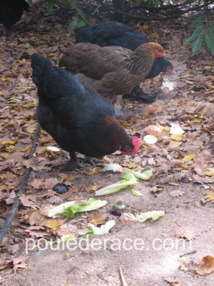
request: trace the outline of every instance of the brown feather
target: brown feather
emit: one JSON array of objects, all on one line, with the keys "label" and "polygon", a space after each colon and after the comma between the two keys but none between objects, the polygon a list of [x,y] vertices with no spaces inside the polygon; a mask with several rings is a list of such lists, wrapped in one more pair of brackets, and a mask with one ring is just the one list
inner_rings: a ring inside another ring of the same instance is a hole
[{"label": "brown feather", "polygon": [[[161,52],[159,56],[164,55],[164,50],[162,46],[156,43],[150,42],[139,46],[134,52],[125,48],[116,46],[102,47],[92,44],[84,43],[80,43],[71,47],[71,49],[64,54],[60,61],[60,66],[64,66],[68,70],[73,73],[81,73],[90,78],[97,81],[95,82],[91,82],[93,88],[105,97],[127,94],[131,92],[148,74],[157,55],[157,51]],[[90,85],[88,80],[87,87]]]}]

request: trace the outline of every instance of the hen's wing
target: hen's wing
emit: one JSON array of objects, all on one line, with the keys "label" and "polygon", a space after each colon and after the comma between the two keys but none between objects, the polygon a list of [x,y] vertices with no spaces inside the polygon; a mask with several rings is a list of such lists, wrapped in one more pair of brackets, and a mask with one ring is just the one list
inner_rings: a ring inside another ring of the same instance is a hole
[{"label": "hen's wing", "polygon": [[100,130],[102,130],[102,123],[106,115],[115,117],[115,111],[113,107],[96,92],[92,90],[86,90],[71,73],[61,68],[53,66],[51,62],[43,57],[39,54],[34,54],[32,57],[33,79],[34,82],[38,88],[39,105],[37,113],[40,124],[55,140],[62,148],[70,152],[73,151],[78,151],[87,155],[94,155],[94,153],[103,154],[100,150],[102,147],[97,138],[100,134]]},{"label": "hen's wing", "polygon": [[120,68],[122,68],[125,64],[124,60],[129,58],[133,52],[129,50],[122,47],[118,47],[114,46],[110,47],[104,47],[102,48],[98,46],[93,44],[83,43],[79,43],[79,44],[72,46],[69,51],[65,52],[59,63],[60,66],[64,66],[68,70],[73,73],[82,73],[91,78],[96,79],[101,79],[107,73],[116,71]]}]

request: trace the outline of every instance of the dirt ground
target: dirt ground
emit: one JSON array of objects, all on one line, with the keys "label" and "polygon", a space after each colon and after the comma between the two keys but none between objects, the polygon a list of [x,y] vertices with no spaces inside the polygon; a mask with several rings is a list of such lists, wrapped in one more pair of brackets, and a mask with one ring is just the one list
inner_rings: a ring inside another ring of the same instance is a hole
[{"label": "dirt ground", "polygon": [[[156,222],[150,223],[142,223],[134,222],[123,226],[118,220],[110,234],[100,237],[101,245],[100,250],[94,250],[90,243],[93,238],[91,237],[89,241],[81,244],[77,249],[73,250],[68,249],[55,251],[50,249],[39,252],[29,250],[29,254],[28,266],[26,270],[13,275],[10,274],[2,285],[43,285],[44,281],[47,285],[66,285],[70,282],[71,285],[121,285],[118,268],[122,266],[127,285],[152,285],[170,285],[164,280],[174,281],[175,285],[201,285],[214,286],[214,274],[207,276],[201,276],[195,273],[194,266],[185,268],[185,264],[190,262],[199,263],[202,257],[208,255],[213,255],[213,247],[214,239],[213,206],[209,205],[202,206],[199,201],[202,196],[203,190],[200,186],[194,186],[191,184],[183,184],[179,187],[185,193],[181,200],[180,198],[172,198],[169,194],[173,187],[166,188],[166,190],[155,197],[150,192],[150,186],[142,183],[136,188],[142,191],[145,196],[141,199],[132,196],[130,190],[126,190],[114,195],[108,196],[108,205],[112,206],[114,202],[122,199],[124,203],[129,206],[129,211],[156,210],[165,210],[165,216]],[[178,224],[198,234],[195,240],[189,241],[174,238],[169,234]],[[125,246],[131,250],[124,249],[118,245],[114,245],[114,239],[119,239],[122,243],[126,238],[130,239]],[[134,249],[133,244],[138,237],[144,241],[144,248],[139,244],[139,249]],[[102,209],[102,213],[109,216],[109,207]],[[185,270],[180,269],[182,264]],[[103,244],[106,239],[106,246]],[[80,215],[77,219],[81,219]]]},{"label": "dirt ground", "polygon": [[[30,57],[36,50],[57,64],[62,51],[74,43],[74,35],[69,32],[67,22],[58,14],[51,16],[33,7],[14,28],[8,39],[2,38],[0,45],[1,55],[1,105],[3,109],[1,128],[1,141],[19,139],[14,148],[2,147],[0,165],[3,176],[1,183],[1,226],[8,215],[25,168],[29,166],[32,168],[23,199],[12,225],[1,244],[0,273],[0,284],[5,285],[35,286],[46,285],[114,286],[122,284],[119,269],[121,265],[126,284],[132,286],[162,286],[166,285],[197,286],[214,286],[214,273],[205,272],[207,267],[214,269],[212,261],[209,266],[205,265],[202,272],[197,268],[203,258],[209,256],[214,257],[214,239],[213,146],[214,142],[213,131],[213,113],[214,91],[213,74],[214,68],[213,57],[208,55],[203,50],[192,56],[190,47],[183,44],[188,34],[186,30],[187,18],[184,22],[164,23],[160,28],[158,23],[148,24],[150,28],[141,31],[165,46],[167,58],[173,63],[174,71],[169,80],[175,83],[175,89],[166,95],[160,88],[163,76],[144,84],[144,89],[149,92],[158,91],[159,95],[156,101],[151,105],[123,100],[123,106],[129,115],[123,123],[131,135],[137,134],[142,140],[146,133],[145,127],[158,124],[169,128],[171,122],[179,122],[187,135],[181,139],[172,140],[166,127],[166,133],[154,147],[148,147],[143,142],[141,150],[135,159],[117,153],[108,157],[113,162],[140,171],[151,168],[154,175],[151,181],[141,181],[133,188],[144,196],[134,196],[129,187],[117,193],[101,197],[108,202],[106,206],[100,209],[94,214],[88,212],[76,214],[74,219],[65,219],[61,216],[55,221],[44,222],[44,208],[59,203],[79,199],[88,199],[94,196],[94,189],[120,181],[122,174],[102,173],[98,169],[87,166],[87,171],[59,172],[59,165],[68,158],[67,152],[50,153],[45,150],[46,145],[56,146],[53,140],[42,130],[34,158],[28,161],[29,151],[27,147],[31,144],[37,124],[35,109],[37,103],[36,90],[31,79]],[[43,245],[42,240],[58,239],[64,231],[63,225],[68,226],[71,234],[84,233],[87,228],[87,222],[96,215],[105,217],[105,222],[112,219],[116,222],[110,233],[100,236],[89,236],[77,240],[77,245],[58,245],[57,251],[50,248],[42,250],[35,246]],[[122,212],[134,214],[156,210],[165,212],[164,216],[153,222],[149,221],[142,223],[134,221],[123,223],[120,218],[111,214],[113,205],[121,200],[127,208]],[[67,194],[59,195],[52,191],[53,185],[62,181],[70,187]],[[131,22],[133,27],[137,27],[137,22]],[[31,47],[22,49],[29,42]],[[32,238],[35,244],[27,244]],[[22,100],[11,102],[11,98]],[[20,259],[20,263],[15,262],[15,258]],[[185,157],[194,154],[192,159]],[[52,226],[57,222],[57,227]]]}]

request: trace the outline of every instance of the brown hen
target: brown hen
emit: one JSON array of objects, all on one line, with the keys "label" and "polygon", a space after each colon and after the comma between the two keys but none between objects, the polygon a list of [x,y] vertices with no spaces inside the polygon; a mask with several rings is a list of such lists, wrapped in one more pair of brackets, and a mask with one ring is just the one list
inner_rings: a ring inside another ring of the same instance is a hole
[{"label": "brown hen", "polygon": [[[70,50],[65,53],[61,59],[59,65],[64,67],[71,72],[76,74],[81,73],[92,79],[91,84],[93,88],[105,97],[112,97],[116,95],[120,95],[129,94],[147,75],[150,71],[156,57],[161,57],[165,55],[164,48],[159,44],[150,42],[140,46],[134,51],[121,47],[115,46],[102,47],[92,44],[84,43],[80,43],[71,47]],[[80,76],[78,80],[81,80]]]}]

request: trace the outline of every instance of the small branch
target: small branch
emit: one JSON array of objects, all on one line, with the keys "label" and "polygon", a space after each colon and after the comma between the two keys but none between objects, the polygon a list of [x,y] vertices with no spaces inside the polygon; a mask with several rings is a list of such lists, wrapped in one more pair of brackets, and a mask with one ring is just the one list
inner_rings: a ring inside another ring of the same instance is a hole
[{"label": "small branch", "polygon": [[8,90],[9,91],[11,91],[15,86],[18,80],[16,79],[18,78],[16,78]]},{"label": "small branch", "polygon": [[[196,6],[198,7],[193,7],[189,8],[184,11],[177,12],[174,14],[169,15],[171,16],[161,17],[156,17],[140,16],[125,12],[124,12],[120,10],[116,10],[115,13],[123,15],[134,19],[141,20],[155,20],[159,21],[173,19],[176,17],[177,18],[182,15],[187,13],[188,12],[193,11],[197,11],[201,9],[202,8],[207,7],[207,4],[203,4],[205,5]],[[212,10],[214,9],[213,7]]]},{"label": "small branch", "polygon": [[[130,11],[132,10],[135,10],[142,9],[155,11],[156,9],[157,11],[164,10],[173,9],[173,10],[178,8],[187,7],[194,3],[193,2],[197,2],[193,0],[191,3],[186,4],[184,3],[179,4],[175,5],[173,5],[169,4],[164,6],[158,7],[153,7],[149,6],[149,7],[145,5],[137,6],[130,7],[129,9],[125,9]],[[211,0],[205,4],[203,5],[208,6],[213,3],[212,0]]]},{"label": "small branch", "polygon": [[185,253],[179,256],[182,257],[187,256],[193,254],[194,254],[198,251],[194,250],[193,251],[186,253]]},{"label": "small branch", "polygon": [[122,271],[122,267],[120,265],[119,269],[120,277],[121,277],[121,281],[123,286],[127,286],[124,276]]}]

